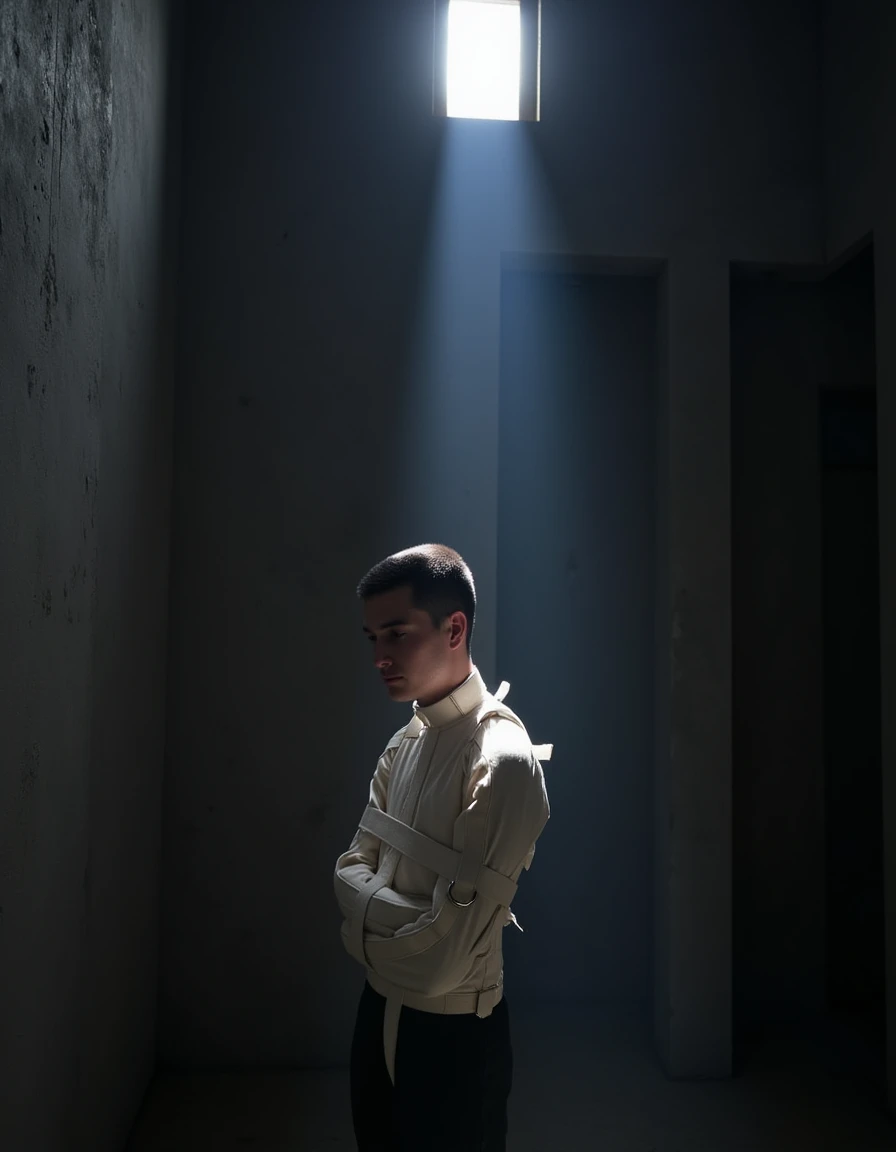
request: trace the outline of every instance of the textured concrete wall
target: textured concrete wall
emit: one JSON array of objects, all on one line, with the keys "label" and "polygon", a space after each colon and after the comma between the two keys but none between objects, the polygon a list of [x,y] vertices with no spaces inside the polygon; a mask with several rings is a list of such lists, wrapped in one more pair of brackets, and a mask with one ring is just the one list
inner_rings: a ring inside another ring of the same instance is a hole
[{"label": "textured concrete wall", "polygon": [[665,911],[668,942],[657,941],[658,952],[667,954],[668,971],[657,969],[654,1008],[659,1052],[670,1075],[705,1077],[729,1076],[732,1062],[732,939],[731,610],[729,264],[710,244],[695,244],[670,261],[664,285],[668,348],[659,434],[663,468],[658,487],[666,489],[665,513],[658,518],[657,553],[666,557],[664,596],[657,622],[659,666],[669,670],[668,701],[658,701],[655,795],[663,830],[655,843],[655,902]]},{"label": "textured concrete wall", "polygon": [[172,397],[171,207],[167,179],[169,23],[166,3],[146,0],[45,0],[0,3],[0,623],[0,1146],[11,1152],[118,1152],[153,1069],[158,952],[158,867],[163,756]]},{"label": "textured concrete wall", "polygon": [[878,483],[880,536],[881,690],[888,1021],[888,1083],[890,1108],[896,1111],[896,451],[896,181],[896,159],[892,146],[893,125],[896,120],[896,74],[892,66],[896,44],[896,7],[887,0],[866,0],[852,7],[841,0],[827,0],[825,7],[825,84],[826,228],[827,256],[832,259],[870,232],[874,232],[877,375]]},{"label": "textured concrete wall", "polygon": [[665,978],[660,1021],[673,1070],[724,1073],[730,1058],[730,583],[728,527],[728,259],[818,261],[822,242],[818,28],[816,4],[703,0],[545,4],[540,125],[437,121],[431,115],[431,5],[414,0],[252,5],[198,1],[190,19],[185,204],[183,388],[179,394],[172,594],[169,772],[166,776],[161,1056],[175,1064],[320,1063],[346,1060],[360,972],[342,952],[331,890],[331,867],[360,816],[377,751],[404,714],[382,700],[368,663],[352,597],[356,578],[386,551],[420,539],[445,538],[463,551],[477,574],[481,598],[475,655],[489,681],[515,673],[495,666],[499,294],[501,251],[556,251],[669,259],[667,414],[661,483],[670,489],[659,649],[667,695],[674,626],[676,677],[657,762],[665,779],[658,872]]}]

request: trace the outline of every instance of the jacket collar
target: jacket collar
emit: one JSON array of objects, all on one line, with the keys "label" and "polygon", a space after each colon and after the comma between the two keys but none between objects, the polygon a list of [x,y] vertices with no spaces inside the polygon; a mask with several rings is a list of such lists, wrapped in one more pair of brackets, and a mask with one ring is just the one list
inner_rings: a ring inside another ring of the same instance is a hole
[{"label": "jacket collar", "polygon": [[487,693],[485,683],[475,667],[470,676],[449,695],[434,703],[425,707],[414,702],[414,713],[426,727],[438,728],[459,720],[479,707]]}]

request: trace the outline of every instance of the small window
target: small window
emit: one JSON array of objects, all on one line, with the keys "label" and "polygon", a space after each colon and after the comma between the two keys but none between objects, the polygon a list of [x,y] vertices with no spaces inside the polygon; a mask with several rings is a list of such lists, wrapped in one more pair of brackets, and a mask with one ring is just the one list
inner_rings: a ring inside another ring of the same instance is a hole
[{"label": "small window", "polygon": [[539,112],[540,0],[435,0],[434,75],[434,114],[452,117],[504,120],[537,120]]},{"label": "small window", "polygon": [[519,119],[520,19],[520,4],[503,0],[450,0],[449,9],[447,55],[447,116],[454,117],[512,120]]}]

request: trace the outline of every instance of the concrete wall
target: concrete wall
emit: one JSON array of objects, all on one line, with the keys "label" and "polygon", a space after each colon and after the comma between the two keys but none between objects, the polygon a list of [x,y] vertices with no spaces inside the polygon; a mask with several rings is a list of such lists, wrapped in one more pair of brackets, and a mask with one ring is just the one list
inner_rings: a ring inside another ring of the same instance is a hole
[{"label": "concrete wall", "polygon": [[169,20],[167,4],[124,0],[0,3],[0,538],[0,925],[0,1147],[13,1150],[118,1152],[153,1071],[158,959],[158,871],[163,753],[173,376],[172,231],[168,147]]},{"label": "concrete wall", "polygon": [[896,439],[896,158],[890,145],[896,109],[896,75],[891,65],[896,47],[896,8],[886,0],[867,0],[852,7],[840,0],[826,0],[824,10],[826,249],[831,260],[873,230],[875,253],[879,527],[880,531],[881,689],[886,918],[888,981],[888,1069],[890,1106],[896,1110],[896,453],[892,452]]},{"label": "concrete wall", "polygon": [[[503,278],[499,441],[497,658],[511,680],[511,699],[536,742],[545,735],[558,746],[548,767],[551,805],[561,819],[549,822],[513,908],[526,932],[505,935],[506,988],[509,999],[567,999],[574,988],[583,1002],[598,1000],[626,1010],[652,997],[653,613],[655,518],[654,414],[657,379],[657,275],[612,275],[506,270]],[[557,938],[563,938],[563,980],[557,980]],[[582,867],[583,846],[588,845],[589,866]]]},{"label": "concrete wall", "polygon": [[324,1063],[346,1060],[360,972],[342,953],[331,889],[331,865],[356,826],[379,746],[403,719],[382,700],[365,655],[352,593],[356,578],[385,552],[421,539],[445,539],[463,551],[477,574],[481,607],[475,655],[489,682],[515,672],[494,666],[500,281],[501,251],[563,251],[607,256],[668,258],[660,486],[668,509],[658,543],[665,558],[658,636],[661,681],[659,754],[661,843],[657,866],[660,1046],[672,1071],[722,1075],[730,1065],[730,621],[727,284],[729,259],[818,261],[823,237],[817,11],[812,2],[745,4],[731,0],[545,2],[540,125],[440,121],[431,117],[431,9],[418,1],[243,4],[197,1],[189,23],[182,380],[178,403],[168,770],[166,779],[161,1054],[171,1064]]}]

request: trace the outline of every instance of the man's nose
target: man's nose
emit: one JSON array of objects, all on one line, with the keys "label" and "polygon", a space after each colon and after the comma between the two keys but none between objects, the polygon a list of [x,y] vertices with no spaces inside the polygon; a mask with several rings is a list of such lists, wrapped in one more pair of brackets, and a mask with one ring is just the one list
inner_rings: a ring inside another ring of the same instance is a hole
[{"label": "man's nose", "polygon": [[375,667],[380,670],[383,670],[391,664],[391,658],[379,649],[375,649],[374,658]]}]

